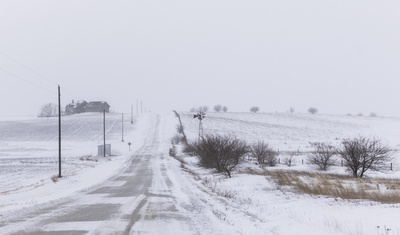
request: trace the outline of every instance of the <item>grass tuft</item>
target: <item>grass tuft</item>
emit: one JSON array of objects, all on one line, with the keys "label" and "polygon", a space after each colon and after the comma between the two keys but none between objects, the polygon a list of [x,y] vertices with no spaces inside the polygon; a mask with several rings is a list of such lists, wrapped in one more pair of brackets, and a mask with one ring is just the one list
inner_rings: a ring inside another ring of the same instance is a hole
[{"label": "grass tuft", "polygon": [[389,179],[375,178],[371,179],[353,178],[344,175],[311,173],[307,172],[289,171],[264,171],[263,175],[273,179],[277,183],[279,188],[288,187],[298,192],[313,195],[320,195],[346,199],[358,199],[369,200],[389,204],[400,203],[400,181],[397,179]]}]

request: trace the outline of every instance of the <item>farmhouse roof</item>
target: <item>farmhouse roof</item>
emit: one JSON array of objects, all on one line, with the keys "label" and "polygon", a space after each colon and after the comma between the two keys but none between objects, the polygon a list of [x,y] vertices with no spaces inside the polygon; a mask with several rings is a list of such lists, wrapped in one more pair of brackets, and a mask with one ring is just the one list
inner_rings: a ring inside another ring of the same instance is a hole
[{"label": "farmhouse roof", "polygon": [[71,106],[69,107],[74,107],[83,105],[87,104],[87,102],[83,100],[80,100],[76,102],[73,101],[67,105]]},{"label": "farmhouse roof", "polygon": [[108,103],[104,101],[91,101],[93,102],[88,102],[86,105],[87,108],[91,108],[104,107],[104,105],[108,106],[109,107]]}]

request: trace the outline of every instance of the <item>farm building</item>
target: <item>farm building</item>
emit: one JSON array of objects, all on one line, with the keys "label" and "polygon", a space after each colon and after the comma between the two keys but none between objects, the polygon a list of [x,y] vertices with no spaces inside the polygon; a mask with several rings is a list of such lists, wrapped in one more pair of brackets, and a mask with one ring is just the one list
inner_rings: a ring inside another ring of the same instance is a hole
[{"label": "farm building", "polygon": [[77,114],[85,112],[85,108],[87,104],[87,102],[85,101],[80,101],[74,102],[74,100],[73,99],[72,103],[68,104],[65,108],[65,114],[68,115]]},{"label": "farm building", "polygon": [[104,101],[93,101],[95,102],[91,102],[87,103],[86,107],[85,108],[85,112],[103,112],[103,110],[106,110],[104,111],[109,112],[110,105],[108,105],[108,103]]},{"label": "farm building", "polygon": [[72,103],[68,104],[65,108],[65,114],[68,115],[83,113],[88,112],[103,112],[104,109],[107,112],[109,112],[110,106],[107,102],[103,101],[92,101],[94,102],[78,101],[76,102],[72,101]]}]

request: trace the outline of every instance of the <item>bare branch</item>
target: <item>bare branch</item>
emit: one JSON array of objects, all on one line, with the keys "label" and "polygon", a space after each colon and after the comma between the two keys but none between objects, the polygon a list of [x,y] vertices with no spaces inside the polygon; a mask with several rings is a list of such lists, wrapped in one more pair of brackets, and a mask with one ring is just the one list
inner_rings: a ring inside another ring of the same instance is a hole
[{"label": "bare branch", "polygon": [[353,176],[362,178],[365,172],[369,170],[373,170],[380,171],[384,170],[389,164],[392,159],[392,150],[388,146],[384,145],[380,139],[361,137],[350,139],[345,139],[342,144],[342,147],[338,151],[342,158],[345,162],[348,169],[352,172]]},{"label": "bare branch", "polygon": [[266,165],[271,166],[275,166],[277,163],[277,154],[273,149],[268,146],[268,144],[262,141],[259,141],[251,145],[251,153],[252,157],[256,158],[261,168],[264,168]]},{"label": "bare branch", "polygon": [[336,153],[336,149],[332,146],[324,143],[318,142],[310,142],[311,147],[314,149],[310,154],[308,157],[308,161],[312,164],[318,165],[321,170],[327,170],[329,166],[333,165],[336,161],[332,158]]}]

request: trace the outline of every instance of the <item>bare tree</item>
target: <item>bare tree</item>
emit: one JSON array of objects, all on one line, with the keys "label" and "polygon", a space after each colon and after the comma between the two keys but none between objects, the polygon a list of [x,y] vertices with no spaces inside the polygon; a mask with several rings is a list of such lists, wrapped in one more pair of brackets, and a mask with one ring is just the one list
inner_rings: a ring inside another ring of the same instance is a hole
[{"label": "bare tree", "polygon": [[56,104],[50,103],[46,103],[48,104],[44,104],[41,109],[38,116],[41,117],[53,117],[58,115],[58,106]]},{"label": "bare tree", "polygon": [[214,107],[214,111],[219,112],[222,110],[222,105],[215,105]]},{"label": "bare tree", "polygon": [[201,139],[193,145],[196,155],[199,156],[200,164],[204,167],[209,168],[213,168],[222,173],[222,172],[226,173],[231,178],[231,171],[240,163],[240,159],[248,152],[248,148],[247,144],[243,141],[231,135],[226,136],[214,135],[206,135]]},{"label": "bare tree", "polygon": [[177,128],[177,132],[183,136],[181,140],[182,140],[187,147],[188,143],[187,138],[185,133],[185,129],[182,123],[179,113],[177,111],[173,110],[173,113],[174,111],[176,117],[177,117],[179,121],[179,125],[177,125],[176,130]]},{"label": "bare tree", "polygon": [[335,159],[333,157],[336,153],[336,148],[331,145],[319,142],[310,142],[310,144],[313,149],[313,150],[308,157],[308,161],[312,164],[318,165],[321,170],[327,170],[329,166],[331,166],[335,163]]},{"label": "bare tree", "polygon": [[223,112],[227,112],[228,110],[229,109],[225,106],[223,106],[222,110]]},{"label": "bare tree", "polygon": [[294,108],[292,106],[289,110],[289,111],[292,115],[294,112]]},{"label": "bare tree", "polygon": [[369,170],[373,170],[380,171],[385,169],[385,165],[387,167],[392,159],[392,152],[388,146],[384,145],[380,139],[361,137],[350,139],[345,139],[342,143],[342,147],[338,151],[340,155],[345,162],[348,169],[352,172],[353,176],[361,178],[363,177],[365,172]]},{"label": "bare tree", "polygon": [[319,110],[313,107],[312,107],[308,109],[308,112],[312,114],[316,114],[318,111]]},{"label": "bare tree", "polygon": [[250,111],[254,113],[257,113],[259,111],[259,107],[258,106],[254,106],[250,108]]},{"label": "bare tree", "polygon": [[372,117],[377,117],[378,116],[377,113],[373,112],[372,113],[371,112],[369,116]]},{"label": "bare tree", "polygon": [[201,106],[198,108],[198,112],[208,112],[209,109],[208,106]]},{"label": "bare tree", "polygon": [[261,168],[264,168],[266,165],[271,166],[275,166],[277,163],[277,154],[273,149],[268,146],[268,144],[263,141],[259,141],[251,145],[251,153],[252,157],[256,158]]},{"label": "bare tree", "polygon": [[193,108],[190,109],[190,112],[198,112],[198,109],[193,107]]}]

